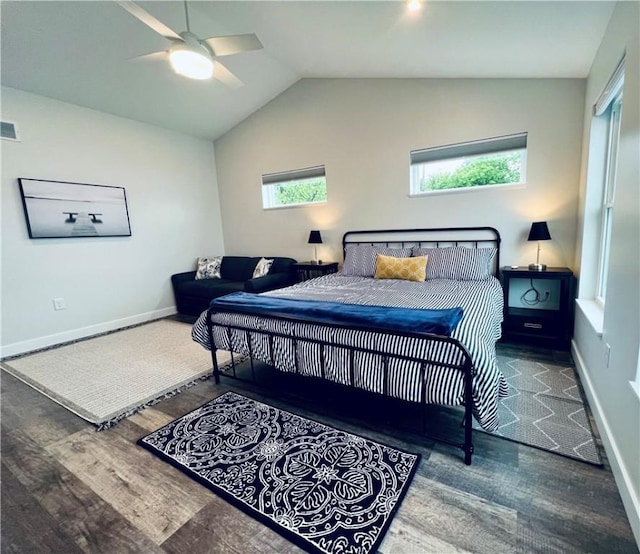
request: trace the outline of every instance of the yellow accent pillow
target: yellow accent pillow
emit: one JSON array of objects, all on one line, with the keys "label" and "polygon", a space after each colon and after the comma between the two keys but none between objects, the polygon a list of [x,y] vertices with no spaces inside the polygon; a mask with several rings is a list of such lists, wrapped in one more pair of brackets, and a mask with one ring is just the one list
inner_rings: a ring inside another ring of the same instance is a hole
[{"label": "yellow accent pillow", "polygon": [[426,275],[426,268],[428,256],[419,256],[407,258],[401,258],[377,254],[376,261],[375,279],[400,279],[414,281],[425,281]]}]

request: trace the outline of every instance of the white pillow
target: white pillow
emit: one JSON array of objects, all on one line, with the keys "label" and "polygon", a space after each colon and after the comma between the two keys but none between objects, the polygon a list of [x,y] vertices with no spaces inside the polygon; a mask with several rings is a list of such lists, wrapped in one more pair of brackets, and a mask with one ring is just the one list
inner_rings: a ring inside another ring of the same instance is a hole
[{"label": "white pillow", "polygon": [[197,270],[195,278],[196,280],[217,278],[221,278],[221,272],[222,255],[217,257],[203,258],[198,258],[197,263]]},{"label": "white pillow", "polygon": [[273,259],[267,259],[262,257],[257,264],[254,270],[252,278],[257,278],[262,277],[267,275],[274,261]]}]

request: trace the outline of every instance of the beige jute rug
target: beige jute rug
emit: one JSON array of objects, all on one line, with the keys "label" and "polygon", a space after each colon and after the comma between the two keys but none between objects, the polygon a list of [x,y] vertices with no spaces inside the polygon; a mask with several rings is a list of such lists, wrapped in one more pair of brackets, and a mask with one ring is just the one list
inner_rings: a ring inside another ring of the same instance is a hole
[{"label": "beige jute rug", "polygon": [[[177,393],[211,374],[212,362],[210,352],[191,340],[191,326],[174,320],[164,319],[3,361],[0,366],[4,370],[84,419],[104,429],[145,407]],[[229,352],[219,351],[217,355],[220,368],[232,362]]]}]

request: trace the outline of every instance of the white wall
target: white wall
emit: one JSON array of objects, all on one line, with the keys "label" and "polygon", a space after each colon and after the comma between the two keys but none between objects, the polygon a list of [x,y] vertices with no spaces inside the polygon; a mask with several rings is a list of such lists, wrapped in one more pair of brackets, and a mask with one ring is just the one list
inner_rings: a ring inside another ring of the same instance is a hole
[{"label": "white wall", "polygon": [[[640,400],[631,383],[636,378],[640,337],[640,96],[640,11],[638,2],[618,2],[591,69],[587,84],[584,124],[584,158],[580,187],[579,247],[576,251],[578,267],[584,263],[580,273],[588,274],[591,261],[587,253],[594,234],[589,227],[591,215],[585,206],[589,142],[593,105],[626,50],[625,76],[620,143],[608,280],[602,337],[598,334],[581,309],[577,310],[573,353],[607,450],[618,486],[637,540],[640,545]],[[593,286],[581,286],[580,295],[586,299],[593,295]],[[607,368],[605,348],[608,343],[611,347],[610,360]]]},{"label": "white wall", "polygon": [[[535,260],[536,244],[525,242],[532,221],[548,220],[553,240],[542,244],[541,260],[549,265],[573,266],[585,85],[585,80],[532,80],[306,79],[299,82],[215,142],[226,251],[238,254],[289,255],[303,261],[312,257],[313,250],[306,242],[310,229],[321,229],[326,244],[319,248],[319,258],[342,261],[340,243],[343,231],[355,229],[429,227],[460,225],[494,225],[504,237],[503,264],[527,264]],[[416,149],[502,135],[528,131],[527,187],[514,190],[484,190],[419,198],[408,198],[409,152]],[[311,166],[325,163],[329,202],[324,205],[264,211],[261,206],[261,174]]]},{"label": "white wall", "polygon": [[[224,253],[213,144],[159,128],[12,89],[2,87],[2,120],[16,122],[21,142],[2,141],[1,200],[2,204],[1,333],[2,355],[6,356],[173,313],[175,306],[170,280],[170,274],[193,269],[196,256]],[[19,177],[121,186],[126,188],[132,237],[29,240],[17,181]],[[54,311],[52,301],[56,297],[65,298],[67,310]]]}]

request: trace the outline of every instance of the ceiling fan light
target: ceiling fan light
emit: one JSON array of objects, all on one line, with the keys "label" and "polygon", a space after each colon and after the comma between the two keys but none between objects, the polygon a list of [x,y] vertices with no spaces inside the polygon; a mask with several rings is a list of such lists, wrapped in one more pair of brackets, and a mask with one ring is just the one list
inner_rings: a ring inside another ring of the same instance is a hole
[{"label": "ceiling fan light", "polygon": [[174,71],[178,74],[192,79],[203,80],[210,79],[213,75],[213,63],[211,59],[205,55],[188,48],[176,48],[171,51],[169,55],[170,63]]}]

